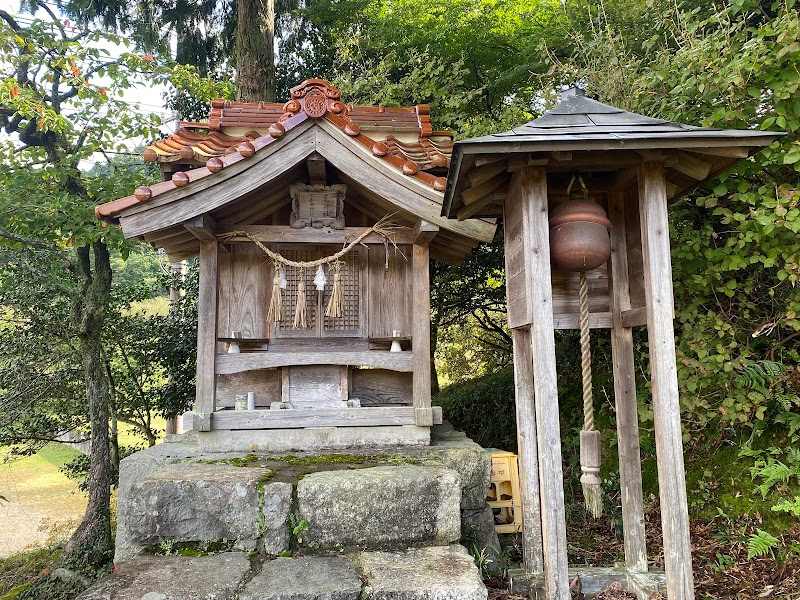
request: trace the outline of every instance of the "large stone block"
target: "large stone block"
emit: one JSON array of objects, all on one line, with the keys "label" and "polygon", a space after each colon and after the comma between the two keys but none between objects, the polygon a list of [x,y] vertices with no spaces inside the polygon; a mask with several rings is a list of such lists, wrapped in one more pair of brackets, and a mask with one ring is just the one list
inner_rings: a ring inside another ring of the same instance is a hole
[{"label": "large stone block", "polygon": [[137,557],[118,566],[116,570],[79,596],[76,600],[233,600],[238,588],[250,572],[250,561],[245,553],[225,553],[220,555],[201,557],[158,556],[145,556]]},{"label": "large stone block", "polygon": [[432,547],[409,550],[402,552],[364,552],[360,557],[362,572],[366,582],[364,599],[371,600],[487,600],[487,592],[472,558],[463,547],[457,545],[441,547]]},{"label": "large stone block", "polygon": [[280,558],[265,563],[262,571],[249,582],[239,596],[239,600],[359,600],[361,594],[362,582],[352,562],[343,557],[305,557],[301,558]]},{"label": "large stone block", "polygon": [[140,546],[148,546],[166,539],[177,542],[221,540],[255,541],[260,536],[259,521],[259,482],[266,472],[262,469],[210,464],[172,464],[131,485],[127,500],[127,522],[128,538]]},{"label": "large stone block", "polygon": [[262,516],[263,521],[262,528],[263,552],[270,555],[277,555],[289,548],[290,537],[289,532],[288,519],[292,506],[292,484],[287,482],[272,482],[263,486],[261,490]]},{"label": "large stone block", "polygon": [[444,545],[458,540],[460,536],[460,482],[457,472],[439,467],[401,465],[369,468],[347,471],[327,471],[308,475],[297,484],[298,507],[300,515],[308,521],[309,527],[303,537],[306,543],[323,548],[352,547],[371,549],[419,543]]},{"label": "large stone block", "polygon": [[490,485],[491,469],[491,453],[470,439],[462,432],[456,432],[448,422],[431,429],[432,443],[428,454],[438,457],[446,468],[451,469],[459,473],[461,480],[462,492],[461,505],[462,509],[480,509],[486,507],[486,496]]}]

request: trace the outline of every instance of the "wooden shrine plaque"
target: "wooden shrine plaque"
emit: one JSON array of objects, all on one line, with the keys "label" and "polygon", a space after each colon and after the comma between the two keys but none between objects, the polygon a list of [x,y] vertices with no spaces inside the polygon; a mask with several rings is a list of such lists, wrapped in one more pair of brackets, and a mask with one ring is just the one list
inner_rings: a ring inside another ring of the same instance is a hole
[{"label": "wooden shrine plaque", "polygon": [[302,228],[309,226],[316,228],[331,227],[335,229],[343,229],[345,225],[343,210],[346,191],[346,186],[342,184],[330,185],[312,185],[296,184],[291,186],[290,191],[292,199],[292,211],[290,217],[290,227],[295,228]]}]

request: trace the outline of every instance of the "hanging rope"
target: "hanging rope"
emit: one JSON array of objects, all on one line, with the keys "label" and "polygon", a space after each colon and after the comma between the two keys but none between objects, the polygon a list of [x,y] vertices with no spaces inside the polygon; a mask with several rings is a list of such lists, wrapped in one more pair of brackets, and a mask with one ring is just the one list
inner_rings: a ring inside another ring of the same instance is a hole
[{"label": "hanging rope", "polygon": [[325,313],[326,317],[339,318],[343,315],[343,294],[341,278],[341,270],[345,263],[342,261],[335,261],[332,266],[334,271],[333,288]]},{"label": "hanging rope", "polygon": [[599,476],[600,469],[601,445],[600,432],[594,429],[594,418],[589,323],[588,285],[586,272],[580,272],[579,309],[580,342],[581,352],[581,368],[583,388],[584,427],[580,434],[580,458],[582,474],[580,478],[587,512],[595,518],[599,518],[602,513],[602,497],[601,480]]},{"label": "hanging rope", "polygon": [[304,329],[307,327],[306,308],[306,297],[305,280],[306,278],[305,269],[300,269],[297,287],[296,306],[293,327],[296,329]]},{"label": "hanging rope", "polygon": [[369,234],[376,233],[384,237],[385,243],[393,243],[390,236],[391,232],[400,226],[391,220],[392,214],[381,219],[374,225],[362,233],[336,253],[313,261],[292,261],[271,250],[252,234],[241,230],[236,230],[218,235],[220,242],[225,242],[231,238],[240,236],[245,237],[254,243],[276,263],[296,268],[313,268],[320,265],[333,264],[361,243]]},{"label": "hanging rope", "polygon": [[283,317],[282,302],[282,295],[281,282],[283,278],[283,271],[282,267],[279,263],[275,262],[274,263],[275,274],[273,280],[273,285],[270,304],[269,305],[267,320],[275,322],[281,321]]}]

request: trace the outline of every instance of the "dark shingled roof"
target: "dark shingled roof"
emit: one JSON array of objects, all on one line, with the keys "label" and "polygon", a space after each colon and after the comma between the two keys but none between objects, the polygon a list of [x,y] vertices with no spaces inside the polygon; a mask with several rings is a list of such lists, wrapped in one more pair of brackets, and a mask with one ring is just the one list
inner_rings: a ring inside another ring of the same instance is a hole
[{"label": "dark shingled roof", "polygon": [[[563,92],[559,103],[539,118],[508,131],[460,141],[454,144],[442,214],[451,218],[460,202],[459,196],[465,185],[462,163],[467,155],[541,153],[556,151],[657,150],[673,151],[677,150],[702,152],[702,149],[737,147],[750,155],[767,146],[784,133],[755,130],[742,130],[696,127],[632,113],[586,97],[580,88],[574,87]],[[734,157],[714,164],[707,177],[712,177],[742,159]],[[688,187],[679,181],[677,188],[682,191]],[[609,167],[613,168],[613,158],[609,156]]]}]

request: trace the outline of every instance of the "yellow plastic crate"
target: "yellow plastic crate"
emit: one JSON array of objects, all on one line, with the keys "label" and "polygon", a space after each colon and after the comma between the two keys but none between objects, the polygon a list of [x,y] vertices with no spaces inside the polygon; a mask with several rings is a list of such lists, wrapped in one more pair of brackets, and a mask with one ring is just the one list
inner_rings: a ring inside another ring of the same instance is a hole
[{"label": "yellow plastic crate", "polygon": [[496,523],[495,528],[498,533],[515,533],[522,530],[522,505],[519,481],[518,459],[516,454],[503,451],[494,451],[492,455],[492,465],[490,485],[487,495],[487,504],[494,509],[499,509],[499,515],[494,516]]}]

